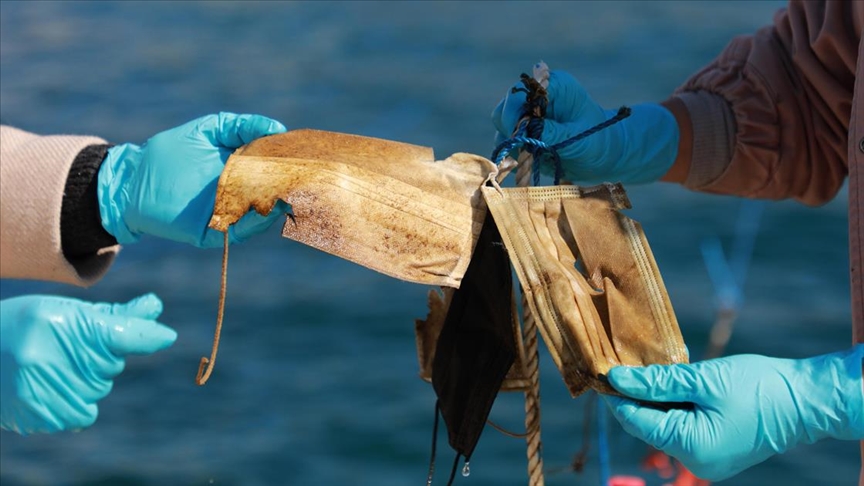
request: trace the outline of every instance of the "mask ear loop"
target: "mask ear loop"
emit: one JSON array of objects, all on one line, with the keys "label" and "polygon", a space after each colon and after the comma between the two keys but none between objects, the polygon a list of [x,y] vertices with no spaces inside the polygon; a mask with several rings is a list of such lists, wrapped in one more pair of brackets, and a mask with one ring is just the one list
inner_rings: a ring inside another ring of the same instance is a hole
[{"label": "mask ear loop", "polygon": [[440,408],[439,401],[436,400],[434,417],[432,441],[431,454],[427,478],[426,486],[432,486],[433,479],[435,468],[435,464],[437,444],[437,440]]},{"label": "mask ear loop", "polygon": [[[432,448],[426,484],[428,486],[432,485],[435,468],[438,429],[440,409],[440,402],[436,400],[435,409],[435,416],[433,425]],[[462,457],[461,453],[456,452],[450,475],[448,479],[447,486],[452,486],[454,481],[460,458]],[[462,472],[463,476],[467,476],[471,473],[468,464],[468,460],[467,457]]]},{"label": "mask ear loop", "polygon": [[[458,468],[460,458],[462,457],[461,453],[457,452],[454,461],[448,481],[446,486],[452,486],[455,478],[456,472]],[[466,462],[467,465],[467,459]]]},{"label": "mask ear loop", "polygon": [[202,386],[207,382],[213,370],[218,350],[223,320],[227,285],[227,271],[229,240],[229,233],[227,229],[224,233],[222,267],[221,276],[220,291],[216,326],[214,334],[214,339],[209,358],[205,357],[201,358],[195,381],[197,385]]}]

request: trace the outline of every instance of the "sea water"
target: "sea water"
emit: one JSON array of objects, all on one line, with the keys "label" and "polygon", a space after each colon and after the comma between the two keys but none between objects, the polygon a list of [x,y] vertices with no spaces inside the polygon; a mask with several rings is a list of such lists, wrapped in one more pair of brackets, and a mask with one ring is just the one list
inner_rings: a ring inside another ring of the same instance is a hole
[{"label": "sea water", "polygon": [[[312,128],[373,136],[433,147],[439,159],[459,150],[488,156],[494,145],[489,114],[510,86],[538,60],[576,75],[596,100],[607,107],[661,100],[717,54],[733,36],[747,34],[768,23],[782,2],[535,2],[156,3],[0,2],[0,122],[43,134],[74,133],[99,135],[113,143],[143,143],[149,136],[202,115],[222,111],[258,113],[277,118],[290,128]],[[125,301],[146,292],[156,292],[166,304],[160,320],[179,331],[174,347],[148,357],[130,357],[111,394],[99,403],[99,421],[83,432],[24,437],[0,432],[1,485],[421,485],[426,478],[435,398],[430,386],[419,379],[412,320],[424,316],[427,288],[395,280],[280,237],[277,224],[270,231],[232,249],[222,346],[213,376],[204,388],[193,384],[199,358],[209,353],[219,288],[220,250],[203,250],[147,237],[123,249],[107,276],[89,289],[33,281],[0,281],[0,298],[44,292],[96,301]],[[846,191],[829,204],[813,209],[791,201],[768,204],[761,219],[738,320],[727,352],[800,358],[847,348],[850,339]],[[671,184],[628,188],[634,208],[628,213],[642,223],[662,272],[686,340],[695,358],[705,346],[714,315],[715,294],[699,249],[704,240],[717,237],[728,250],[733,241],[741,200],[692,193]],[[770,459],[723,484],[853,484],[860,463],[855,442],[826,441]],[[541,344],[541,383],[544,459],[548,470],[565,468],[581,445],[585,398],[571,399]],[[457,485],[526,484],[524,443],[488,428],[471,460],[471,476],[457,478]],[[638,474],[647,447],[609,420],[611,474]],[[490,418],[513,431],[522,428],[522,395],[501,394]],[[549,473],[547,485],[600,484],[596,439],[583,473]],[[439,439],[438,483],[445,481],[452,459],[442,430]],[[649,486],[663,484],[658,477],[646,474]]]}]

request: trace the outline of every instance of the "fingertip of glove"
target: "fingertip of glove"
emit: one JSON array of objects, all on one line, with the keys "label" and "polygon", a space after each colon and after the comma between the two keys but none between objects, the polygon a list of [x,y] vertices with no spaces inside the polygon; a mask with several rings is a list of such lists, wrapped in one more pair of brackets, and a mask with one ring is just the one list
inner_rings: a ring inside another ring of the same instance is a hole
[{"label": "fingertip of glove", "polygon": [[154,331],[154,338],[158,341],[157,346],[159,348],[154,350],[156,351],[166,349],[174,344],[178,337],[178,333],[173,329],[163,324],[156,322],[156,331]]},{"label": "fingertip of glove", "polygon": [[240,116],[246,118],[252,129],[249,131],[260,134],[260,136],[285,132],[288,129],[280,122],[272,118],[266,116],[254,114],[248,114]]},{"label": "fingertip of glove", "polygon": [[164,307],[162,301],[155,293],[149,292],[131,300],[125,305],[127,309],[131,311],[137,316],[147,318],[155,318],[161,315]]},{"label": "fingertip of glove", "polygon": [[107,333],[105,342],[108,348],[114,355],[121,357],[132,354],[137,355],[144,355],[153,353],[170,347],[177,339],[177,332],[169,327],[152,319],[132,316],[116,322],[105,327]]},{"label": "fingertip of glove", "polygon": [[178,336],[177,332],[168,326],[155,321],[143,321],[139,326],[130,327],[127,332],[131,333],[128,353],[134,354],[149,354],[166,349],[173,345]]},{"label": "fingertip of glove", "polygon": [[268,118],[269,124],[267,131],[270,135],[271,134],[283,133],[287,131],[287,127],[283,124],[277,120]]},{"label": "fingertip of glove", "polygon": [[643,382],[636,376],[638,374],[634,368],[627,366],[616,366],[608,371],[607,376],[609,382],[614,388],[620,392],[628,394],[641,391],[645,388]]},{"label": "fingertip of glove", "polygon": [[254,114],[247,114],[239,116],[242,121],[238,129],[239,134],[244,143],[249,143],[255,139],[265,136],[286,132],[288,130],[282,123],[274,119],[265,116]]},{"label": "fingertip of glove", "polygon": [[495,125],[500,124],[501,118],[503,112],[505,101],[503,98],[495,107],[491,112],[490,117]]},{"label": "fingertip of glove", "polygon": [[252,209],[236,223],[229,228],[229,243],[240,243],[257,234],[264,232],[277,221],[281,219],[290,209],[289,205],[279,199],[267,215],[263,215]]}]

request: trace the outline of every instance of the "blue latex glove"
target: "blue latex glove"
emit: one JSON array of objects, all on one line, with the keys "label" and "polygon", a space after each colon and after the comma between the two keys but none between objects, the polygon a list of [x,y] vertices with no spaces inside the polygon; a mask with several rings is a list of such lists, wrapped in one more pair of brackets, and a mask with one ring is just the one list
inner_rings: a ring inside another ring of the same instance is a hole
[{"label": "blue latex glove", "polygon": [[105,397],[112,389],[112,379],[124,369],[126,355],[152,353],[170,346],[176,340],[176,332],[154,320],[162,313],[162,302],[154,294],[147,294],[124,304],[90,303],[74,299],[40,295],[21,296],[0,301],[0,427],[23,434],[79,429],[92,425],[98,414],[97,401]]},{"label": "blue latex glove", "polygon": [[[159,133],[140,146],[127,143],[110,148],[98,174],[98,195],[102,226],[122,244],[136,242],[142,233],[187,243],[200,247],[217,247],[223,245],[223,234],[207,227],[213,212],[217,183],[225,163],[233,150],[262,136],[285,132],[286,128],[279,122],[262,116],[222,113],[199,118],[176,128]],[[288,205],[279,200],[275,209],[266,217],[251,211],[229,230],[229,242],[239,242],[265,230],[276,220],[285,215]]]},{"label": "blue latex glove", "polygon": [[605,395],[604,399],[626,431],[676,458],[700,478],[712,480],[725,479],[801,443],[812,443],[824,438],[849,439],[864,439],[864,391],[862,387],[862,368],[864,364],[864,343],[846,351],[801,360],[779,359],[753,355],[739,355],[687,365],[654,365],[641,368],[617,367],[610,370],[607,377],[616,390],[635,399],[658,402],[693,402],[693,410],[676,409],[663,411],[620,397]]},{"label": "blue latex glove", "polygon": [[[657,104],[641,104],[632,107],[632,113],[628,118],[559,150],[565,178],[572,181],[591,184],[603,182],[646,183],[659,180],[671,167],[677,155],[679,131],[675,118],[667,109]],[[578,81],[566,72],[551,71],[547,89],[548,104],[541,140],[550,145],[562,142],[614,116],[618,110],[605,110],[592,99]],[[510,137],[521,117],[526,94],[510,90],[492,113],[492,121],[497,130],[496,141],[500,143]],[[540,171],[553,175],[554,169],[547,159]],[[524,88],[519,82],[514,88]]]}]

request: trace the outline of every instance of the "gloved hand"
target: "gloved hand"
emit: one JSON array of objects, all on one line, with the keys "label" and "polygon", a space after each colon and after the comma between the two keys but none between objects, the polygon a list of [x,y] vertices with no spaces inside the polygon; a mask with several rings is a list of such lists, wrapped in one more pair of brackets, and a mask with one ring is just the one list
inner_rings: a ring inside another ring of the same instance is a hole
[{"label": "gloved hand", "polygon": [[176,340],[176,332],[154,320],[162,313],[162,302],[154,294],[146,294],[125,304],[89,303],[75,299],[41,295],[21,296],[0,301],[0,427],[23,434],[78,429],[92,425],[98,414],[97,401],[105,397],[112,389],[112,378],[124,370],[126,354],[148,354],[168,347]]},{"label": "gloved hand", "polygon": [[864,343],[849,350],[802,360],[779,359],[753,355],[738,355],[686,365],[654,365],[641,368],[615,367],[608,374],[609,382],[621,393],[639,400],[659,402],[693,402],[693,410],[677,409],[664,411],[620,397],[604,395],[604,399],[626,431],[676,458],[701,479],[723,480],[778,453],[782,453],[801,443],[812,443],[824,438],[849,439],[864,439],[864,391],[862,387],[862,368],[864,364]]},{"label": "gloved hand", "polygon": [[[591,184],[603,182],[645,183],[659,180],[670,169],[677,155],[679,138],[678,125],[672,113],[658,104],[649,103],[633,106],[630,117],[558,150],[565,178],[572,181]],[[551,70],[547,89],[548,103],[541,141],[551,145],[562,142],[614,116],[618,110],[605,110],[592,99],[578,81],[566,72]],[[497,130],[496,139],[499,143],[511,137],[518,121],[522,118],[526,93],[510,90],[492,112],[492,121]],[[546,158],[541,168],[542,173],[553,174],[554,169]],[[519,82],[514,88],[524,88]]]},{"label": "gloved hand", "polygon": [[[102,225],[121,245],[137,241],[142,233],[203,247],[217,247],[223,245],[223,234],[207,227],[213,211],[218,179],[229,155],[238,147],[262,136],[285,132],[286,128],[280,122],[258,115],[238,115],[229,113],[200,117],[176,128],[159,133],[140,146],[127,143],[110,148],[98,174],[98,195]],[[289,208],[280,200],[267,217],[251,211],[229,230],[229,242],[239,242],[265,230]]]}]

